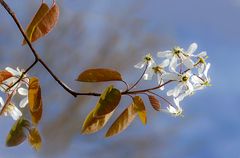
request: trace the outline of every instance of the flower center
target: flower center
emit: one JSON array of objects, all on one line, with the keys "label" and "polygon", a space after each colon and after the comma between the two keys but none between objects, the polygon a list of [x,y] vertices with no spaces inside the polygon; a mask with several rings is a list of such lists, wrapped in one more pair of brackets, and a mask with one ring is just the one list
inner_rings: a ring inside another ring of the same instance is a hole
[{"label": "flower center", "polygon": [[187,75],[183,75],[185,76],[182,76],[181,81],[184,82],[188,81],[189,77]]},{"label": "flower center", "polygon": [[163,68],[159,66],[154,66],[156,67],[152,67],[152,68],[155,74],[156,73],[157,74],[158,73],[162,73],[163,69]]},{"label": "flower center", "polygon": [[147,62],[152,60],[152,56],[149,54],[147,54],[144,58],[145,62],[146,60]]},{"label": "flower center", "polygon": [[182,53],[182,49],[178,47],[177,47],[173,49],[173,54],[179,56],[180,53]]}]

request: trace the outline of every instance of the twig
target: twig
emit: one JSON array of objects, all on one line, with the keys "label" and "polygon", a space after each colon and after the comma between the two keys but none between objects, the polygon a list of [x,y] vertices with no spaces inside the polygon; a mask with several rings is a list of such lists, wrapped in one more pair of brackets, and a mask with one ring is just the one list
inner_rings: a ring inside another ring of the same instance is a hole
[{"label": "twig", "polygon": [[[62,88],[75,97],[80,96],[100,96],[101,94],[102,93],[97,93],[91,92],[87,93],[77,92],[73,90],[69,87],[62,81],[58,78],[48,66],[40,57],[36,50],[35,50],[27,36],[24,31],[22,26],[21,25],[14,12],[8,5],[4,0],[0,0],[1,5],[3,6],[6,11],[7,11],[14,21],[25,40],[35,58],[35,61],[24,71],[22,75],[9,89],[14,86],[19,82],[20,82],[23,76],[39,62],[41,63],[41,64],[48,72],[54,79]],[[134,84],[129,88],[128,84],[124,81],[122,81],[126,86],[127,89],[126,90],[121,92],[122,95],[126,95],[142,93],[157,89],[173,81],[171,80],[170,80],[161,85],[151,88],[141,90],[131,91],[130,90],[132,89],[138,84],[145,73],[148,67],[148,64],[147,64],[143,73],[139,79],[137,80],[135,84]]]}]

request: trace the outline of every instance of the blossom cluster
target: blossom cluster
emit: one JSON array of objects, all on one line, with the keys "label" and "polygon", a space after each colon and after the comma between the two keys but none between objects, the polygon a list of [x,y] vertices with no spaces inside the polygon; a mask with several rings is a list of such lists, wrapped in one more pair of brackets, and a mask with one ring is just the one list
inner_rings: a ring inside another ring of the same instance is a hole
[{"label": "blossom cluster", "polygon": [[208,75],[208,71],[210,67],[210,63],[207,63],[206,60],[208,57],[206,51],[203,51],[199,53],[195,53],[197,49],[198,45],[196,43],[192,43],[187,50],[179,47],[175,47],[171,50],[157,52],[157,57],[163,60],[160,64],[155,62],[155,60],[150,53],[143,57],[143,60],[134,66],[136,68],[141,69],[145,67],[143,78],[145,80],[151,80],[155,74],[157,76],[157,80],[158,86],[160,90],[164,90],[164,83],[170,83],[170,82],[175,84],[173,88],[167,91],[167,95],[173,98],[174,105],[167,101],[168,105],[166,109],[162,109],[162,111],[169,113],[175,116],[181,116],[183,111],[182,107],[180,106],[180,102],[185,98],[192,95],[196,91],[204,89],[206,86],[210,86],[210,78]]},{"label": "blossom cluster", "polygon": [[[0,83],[0,90],[2,93],[0,97],[0,114],[6,116],[11,116],[14,120],[18,120],[22,115],[22,113],[19,109],[18,107],[23,108],[28,104],[28,92],[29,80],[26,74],[22,73],[25,71],[18,68],[16,70],[9,67],[8,67],[4,69],[6,70],[1,71],[3,77]],[[17,95],[23,96],[23,100],[22,98],[18,106],[13,102],[13,98]],[[6,97],[1,97],[4,96]]]}]

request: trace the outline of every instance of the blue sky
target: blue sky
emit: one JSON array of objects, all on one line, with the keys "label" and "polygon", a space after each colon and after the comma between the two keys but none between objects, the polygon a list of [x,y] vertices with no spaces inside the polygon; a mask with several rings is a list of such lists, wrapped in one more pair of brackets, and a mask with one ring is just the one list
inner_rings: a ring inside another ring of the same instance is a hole
[{"label": "blue sky", "polygon": [[[181,0],[183,1],[171,0],[166,1],[160,0],[153,0],[143,3],[133,0],[113,1],[109,0],[93,1],[72,1],[69,5],[69,1],[58,1],[64,6],[65,12],[70,15],[80,10],[89,18],[86,24],[98,39],[102,39],[101,31],[107,28],[105,21],[105,17],[109,15],[118,16],[122,14],[125,7],[133,3],[137,8],[134,14],[128,15],[133,19],[139,19],[143,20],[145,24],[144,33],[151,33],[168,38],[170,43],[163,44],[159,50],[164,50],[176,45],[186,48],[193,42],[199,43],[199,50],[207,50],[209,57],[209,61],[212,65],[210,71],[213,86],[189,98],[184,101],[185,117],[179,119],[169,117],[165,115],[156,114],[150,117],[151,121],[148,126],[143,128],[139,122],[123,134],[110,140],[99,138],[95,141],[91,140],[91,137],[77,136],[71,142],[67,149],[57,155],[51,155],[48,157],[79,157],[80,154],[84,157],[94,157],[94,152],[99,152],[99,157],[112,157],[106,153],[102,153],[102,148],[107,148],[113,144],[117,144],[117,142],[128,137],[138,138],[149,137],[154,134],[156,138],[152,140],[152,148],[147,150],[150,158],[171,158],[176,157],[193,158],[212,157],[210,158],[240,157],[240,128],[239,123],[240,117],[239,112],[240,88],[239,90],[240,72],[238,69],[240,66],[239,40],[240,32],[240,0],[214,0],[210,1],[206,0],[197,1],[193,0]],[[26,143],[16,148],[6,148],[4,145],[5,135],[0,134],[0,157],[13,158],[18,154],[26,158],[37,157],[42,157],[41,153],[37,154],[28,147]],[[133,146],[120,144],[118,150],[113,150],[117,158],[127,154],[131,157],[136,157],[136,153],[138,149]],[[28,12],[25,9],[22,14],[21,12],[25,6],[16,0],[8,3],[19,13],[20,18]],[[9,123],[9,119],[1,117],[1,133],[6,134],[10,127]],[[0,12],[0,25],[11,26],[9,20],[1,7]],[[5,45],[6,39],[1,34],[4,30],[0,27],[0,48]],[[4,62],[8,62],[9,58],[4,58]],[[88,11],[83,8],[89,5]],[[37,3],[31,2],[35,8]],[[16,29],[12,25],[10,29]],[[160,142],[164,142],[162,147]],[[0,51],[0,55],[4,54]],[[27,0],[23,2],[28,3]]]}]

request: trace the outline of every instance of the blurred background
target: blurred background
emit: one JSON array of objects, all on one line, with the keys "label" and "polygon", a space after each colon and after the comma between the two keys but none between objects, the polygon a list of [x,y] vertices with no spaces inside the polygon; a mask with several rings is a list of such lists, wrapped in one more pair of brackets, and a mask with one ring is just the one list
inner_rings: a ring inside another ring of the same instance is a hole
[{"label": "blurred background", "polygon": [[[0,117],[0,158],[13,158],[19,156],[26,158],[59,158],[70,157],[75,158],[79,157],[90,158],[120,158],[124,157],[139,158],[172,158],[176,157],[191,158],[209,157],[214,158],[240,158],[240,127],[239,123],[240,117],[239,112],[240,90],[239,86],[240,76],[238,68],[240,64],[239,42],[240,30],[240,0],[203,0],[199,1],[187,0],[147,0],[123,0],[119,1],[107,0],[58,0],[61,10],[59,23],[51,33],[34,44],[40,55],[57,75],[71,87],[76,90],[101,92],[106,84],[87,84],[77,83],[75,80],[79,73],[87,68],[96,67],[108,67],[119,70],[127,81],[131,83],[135,81],[142,72],[136,71],[133,67],[146,53],[166,50],[178,45],[187,49],[192,42],[198,43],[200,51],[207,50],[209,57],[208,61],[212,64],[210,71],[213,86],[197,93],[183,102],[184,110],[184,117],[175,118],[163,113],[155,112],[146,99],[148,111],[148,124],[144,127],[138,119],[124,132],[112,138],[104,139],[105,128],[93,135],[81,135],[80,130],[84,119],[99,98],[93,97],[82,97],[74,98],[60,87],[48,74],[40,64],[31,70],[30,74],[40,77],[41,81],[44,108],[43,119],[39,126],[43,139],[43,149],[37,154],[26,142],[15,148],[5,148],[5,139],[14,121],[9,117]],[[34,59],[28,47],[20,45],[22,38],[15,25],[4,9],[0,6],[0,66],[3,70],[6,66],[25,68],[32,63]],[[15,11],[23,26],[26,27],[39,6],[41,0],[5,0]],[[125,97],[114,116],[115,119],[129,102],[129,98]],[[107,126],[111,125],[114,119],[111,119]],[[116,84],[120,88],[124,88],[122,84]],[[45,1],[50,5],[52,1]]]}]

